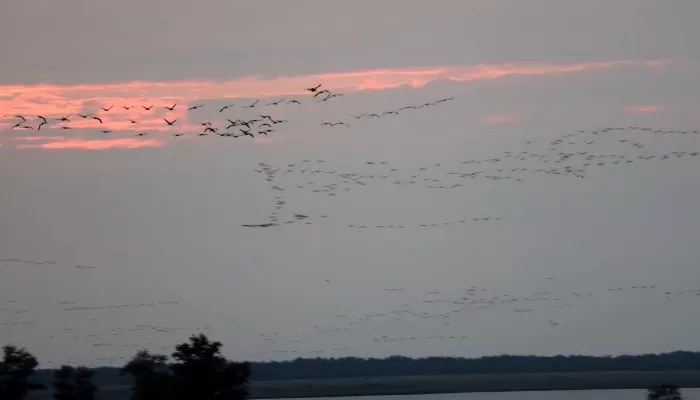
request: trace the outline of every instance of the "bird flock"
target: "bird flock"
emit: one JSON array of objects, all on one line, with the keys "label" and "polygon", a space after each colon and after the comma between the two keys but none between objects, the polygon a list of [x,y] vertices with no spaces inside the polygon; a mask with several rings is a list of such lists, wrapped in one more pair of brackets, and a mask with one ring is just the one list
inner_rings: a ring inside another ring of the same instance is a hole
[{"label": "bird flock", "polygon": [[[262,178],[272,194],[271,210],[265,221],[241,224],[246,228],[279,228],[317,224],[327,221],[335,226],[356,230],[442,230],[482,224],[507,224],[509,219],[501,215],[482,215],[469,209],[451,219],[412,221],[336,221],[329,213],[300,210],[308,204],[292,205],[288,198],[289,193],[298,192],[327,201],[336,201],[349,193],[380,186],[400,190],[407,188],[445,193],[451,196],[464,196],[475,184],[507,185],[523,185],[536,180],[591,179],[601,171],[617,168],[632,168],[638,165],[700,160],[700,151],[686,148],[673,151],[653,151],[652,141],[670,137],[700,137],[699,130],[665,130],[639,126],[623,126],[582,130],[545,140],[527,140],[517,143],[518,148],[481,158],[471,158],[449,163],[440,161],[416,166],[407,166],[381,159],[363,160],[353,167],[334,167],[332,160],[304,159],[277,165],[261,161],[252,171]],[[425,341],[475,341],[474,337],[464,333],[462,322],[474,314],[495,313],[513,318],[536,315],[553,330],[568,322],[551,316],[551,310],[581,307],[596,299],[626,295],[656,301],[672,301],[700,300],[700,288],[677,289],[647,282],[623,287],[571,291],[557,287],[551,278],[542,278],[548,289],[526,293],[504,293],[487,286],[468,286],[460,293],[390,287],[372,295],[388,296],[385,310],[352,316],[340,313],[296,334],[273,332],[259,333],[258,337],[268,350],[251,354],[251,358],[275,359],[306,354],[337,356],[351,349],[344,334],[367,339],[367,345]],[[320,84],[306,89],[308,97],[296,99],[282,98],[262,103],[260,99],[244,104],[226,104],[215,109],[222,117],[219,121],[196,120],[199,111],[208,106],[204,103],[189,105],[174,103],[162,109],[170,113],[184,109],[188,120],[195,120],[200,129],[197,133],[178,130],[182,117],[163,116],[163,125],[173,137],[196,136],[214,136],[232,138],[264,136],[272,134],[289,121],[272,115],[275,107],[298,107],[310,102],[326,103],[345,94],[324,89]],[[157,340],[150,336],[137,343],[112,341],[127,334],[164,335],[213,329],[211,325],[180,327],[149,324],[118,326],[102,323],[91,332],[82,333],[71,327],[47,336],[51,340],[65,338],[107,349],[154,347]],[[113,105],[107,105],[88,113],[62,116],[37,116],[33,119],[18,114],[7,128],[11,130],[73,129],[76,118],[107,125]],[[405,114],[440,106],[456,98],[448,97],[383,111],[371,111],[349,115],[347,120],[322,121],[318,125],[332,129],[351,129],[359,122],[398,117]],[[83,313],[91,322],[101,320],[97,312],[129,311],[174,306],[180,301],[164,301],[101,305],[79,304],[71,299],[54,303],[62,312]],[[3,327],[12,328],[35,325],[29,309],[19,308],[15,300],[5,300],[0,306],[0,315]],[[13,258],[0,259],[0,265],[30,265],[56,267],[61,263]],[[416,322],[424,324],[415,333],[396,335],[385,332],[390,326]],[[128,358],[115,350],[115,354],[95,359],[95,365],[123,362]],[[254,118],[228,116],[238,110],[263,110]],[[126,111],[137,106],[146,112],[156,112],[156,105],[145,104],[136,106],[120,106]],[[327,348],[317,348],[317,342],[338,336],[338,340]],[[77,270],[95,270],[95,266],[73,265]],[[323,284],[333,286],[335,281],[326,279]],[[138,126],[141,121],[129,120],[130,125]],[[150,135],[144,131],[134,135],[141,137]],[[110,129],[100,129],[100,133],[112,133]],[[160,351],[172,346],[159,346]]]},{"label": "bird flock", "polygon": [[[179,118],[170,117],[166,114],[162,119],[163,126],[172,130],[171,135],[177,138],[193,135],[200,137],[212,135],[220,137],[233,138],[252,137],[263,135],[267,136],[276,131],[280,125],[291,121],[271,116],[267,110],[253,118],[229,118],[227,114],[221,121],[198,121],[197,123],[201,128],[201,132],[187,132],[178,130]],[[10,130],[34,130],[38,132],[44,129],[51,128],[65,130],[77,129],[82,127],[70,123],[82,120],[93,120],[101,125],[110,123],[109,115],[116,105],[111,104],[89,112],[49,117],[38,115],[34,118],[22,115],[16,115],[10,119],[11,123],[4,127]],[[277,106],[301,106],[303,101],[309,101],[321,103],[343,95],[343,93],[335,93],[322,88],[320,84],[316,86],[303,89],[312,95],[311,100],[287,99],[283,98],[272,102],[260,103],[260,98],[249,103],[237,105],[242,110],[250,110],[254,109],[269,110]],[[167,112],[174,112],[183,109],[187,112],[187,119],[196,119],[198,110],[205,108],[205,104],[183,105],[176,102],[171,105],[161,107]],[[125,111],[139,108],[146,112],[156,113],[157,109],[155,105],[122,105],[121,108]],[[235,109],[236,104],[227,104],[217,109],[219,114]],[[132,135],[138,137],[148,136],[150,133],[145,130]],[[343,122],[338,123],[323,123],[324,126],[349,125]],[[105,128],[97,131],[103,134],[111,134],[113,130]],[[137,127],[140,121],[128,119],[129,124]]]},{"label": "bird flock", "polygon": [[[506,151],[495,156],[481,159],[466,159],[454,164],[437,163],[409,168],[395,165],[385,160],[367,160],[352,170],[343,170],[332,167],[330,161],[305,159],[282,165],[260,162],[253,171],[261,176],[274,194],[274,207],[264,222],[242,224],[249,228],[271,228],[294,224],[310,225],[330,216],[321,214],[317,215],[297,211],[285,214],[288,202],[284,194],[288,192],[302,192],[331,199],[378,185],[389,185],[395,188],[410,187],[451,192],[455,195],[467,192],[477,183],[489,182],[495,184],[523,184],[534,179],[561,179],[565,178],[584,179],[603,169],[629,167],[640,164],[685,159],[700,160],[700,151],[689,150],[658,152],[647,151],[647,145],[653,141],[665,138],[670,135],[700,137],[700,130],[663,130],[637,126],[622,127],[608,127],[565,134],[557,138],[539,142],[528,140],[523,142],[523,149],[519,151]],[[501,221],[504,217],[497,215],[461,215],[450,220],[409,223],[385,221],[370,223],[366,221],[347,222],[343,226],[354,229],[420,229],[441,228],[476,223]],[[426,104],[435,105],[452,99],[446,99]],[[642,133],[648,134],[648,138],[641,138]]]},{"label": "bird flock", "polygon": [[[656,302],[661,301],[669,303],[700,301],[700,288],[692,288],[680,290],[662,287],[656,284],[643,284],[585,290],[582,286],[573,291],[560,288],[550,276],[541,280],[548,289],[526,293],[506,293],[487,286],[471,285],[460,291],[420,291],[398,288],[385,288],[380,291],[390,297],[384,301],[390,306],[384,311],[351,316],[343,314],[327,317],[324,324],[315,325],[310,329],[291,336],[275,332],[259,334],[259,340],[269,346],[269,350],[255,353],[255,357],[267,359],[282,359],[299,354],[320,354],[332,357],[349,349],[348,345],[322,349],[314,348],[315,342],[345,343],[349,337],[365,339],[366,343],[360,346],[369,346],[373,343],[381,346],[405,342],[429,342],[478,344],[478,337],[464,334],[469,319],[490,316],[520,320],[539,320],[541,324],[557,330],[562,324],[575,323],[575,317],[567,317],[567,312],[557,313],[557,309],[584,308],[593,302],[615,300],[625,295],[639,302]],[[415,334],[396,336],[397,326],[399,331],[413,331]],[[399,303],[399,307],[391,308],[392,304]]]}]

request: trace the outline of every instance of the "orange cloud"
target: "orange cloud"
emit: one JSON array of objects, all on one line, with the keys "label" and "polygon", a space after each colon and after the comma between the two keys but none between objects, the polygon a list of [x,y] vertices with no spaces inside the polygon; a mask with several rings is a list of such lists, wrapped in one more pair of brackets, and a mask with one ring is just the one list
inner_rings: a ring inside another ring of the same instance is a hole
[{"label": "orange cloud", "polygon": [[626,108],[626,113],[631,114],[646,114],[658,112],[665,110],[667,106],[661,105],[634,105]]},{"label": "orange cloud", "polygon": [[[418,88],[439,80],[449,80],[459,82],[496,79],[507,76],[529,76],[559,74],[607,68],[624,65],[642,65],[657,67],[667,65],[670,60],[632,61],[615,61],[568,64],[515,64],[452,66],[441,66],[422,68],[376,69],[371,70],[268,78],[252,76],[223,81],[126,82],[105,84],[86,84],[67,86],[48,84],[40,84],[31,86],[13,85],[0,86],[0,123],[5,122],[11,125],[18,122],[14,115],[23,115],[34,120],[30,122],[36,129],[39,123],[35,116],[42,115],[50,120],[42,129],[42,133],[66,126],[76,129],[126,131],[132,134],[137,131],[195,131],[203,129],[187,110],[187,106],[206,99],[239,104],[235,100],[271,97],[275,98],[308,95],[304,88],[321,84],[328,90],[347,92],[390,89],[406,86]],[[105,140],[72,140],[64,139],[65,148],[90,148],[102,146]],[[506,123],[503,116],[491,116],[490,123]],[[124,143],[148,143],[148,141],[132,139],[120,139]],[[169,127],[163,119],[178,119],[177,126]],[[60,148],[58,142],[42,144],[42,148]],[[172,112],[164,108],[176,103],[177,107]],[[55,119],[67,116],[70,122],[60,122]],[[94,114],[83,119],[77,114]],[[107,148],[122,146],[114,143]],[[102,123],[93,117],[101,117]],[[68,129],[60,133],[71,133]],[[100,110],[111,107],[108,111]]]}]

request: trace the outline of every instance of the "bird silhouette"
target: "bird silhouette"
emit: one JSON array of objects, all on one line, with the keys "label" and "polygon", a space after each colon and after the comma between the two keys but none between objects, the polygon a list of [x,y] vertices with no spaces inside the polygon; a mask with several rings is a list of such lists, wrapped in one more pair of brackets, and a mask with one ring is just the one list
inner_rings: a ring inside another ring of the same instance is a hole
[{"label": "bird silhouette", "polygon": [[259,101],[259,99],[256,99],[253,103],[247,106],[242,107],[244,108],[254,108]]},{"label": "bird silhouette", "polygon": [[169,121],[166,119],[163,120],[169,125],[167,126],[171,126],[178,120],[176,119],[172,121]]},{"label": "bird silhouette", "polygon": [[312,92],[312,93],[317,91],[321,86],[321,84],[318,85],[314,87],[310,87],[303,90],[307,91]]},{"label": "bird silhouette", "polygon": [[321,90],[323,91],[316,92],[313,97],[314,98],[315,98],[320,95],[326,93],[324,94],[329,94],[331,93],[327,90]]},{"label": "bird silhouette", "polygon": [[167,106],[163,107],[171,111],[175,111],[174,110],[177,105],[177,103],[174,104],[174,105],[170,107]]},{"label": "bird silhouette", "polygon": [[243,135],[253,137],[254,139],[254,135],[249,131],[251,130],[247,130],[239,129],[243,134]]}]

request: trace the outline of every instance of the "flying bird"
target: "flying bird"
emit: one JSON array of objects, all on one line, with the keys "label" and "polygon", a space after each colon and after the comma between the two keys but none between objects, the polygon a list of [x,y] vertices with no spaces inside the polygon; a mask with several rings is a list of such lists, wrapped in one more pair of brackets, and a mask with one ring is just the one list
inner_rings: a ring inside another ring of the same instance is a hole
[{"label": "flying bird", "polygon": [[107,108],[101,107],[100,107],[103,111],[107,112],[111,110],[114,106],[114,105],[111,106]]},{"label": "flying bird", "polygon": [[129,107],[131,106],[121,106],[126,110],[130,110],[133,106]]},{"label": "flying bird", "polygon": [[46,120],[43,121],[45,122],[43,122],[38,126],[37,131],[39,131],[43,125],[47,124]]},{"label": "flying bird", "polygon": [[102,124],[103,122],[101,118],[99,117],[92,117],[92,119],[94,119],[98,121]]},{"label": "flying bird", "polygon": [[61,121],[65,122],[68,122],[71,115],[68,115],[68,116],[60,118],[55,119]]},{"label": "flying bird", "polygon": [[227,109],[234,106],[235,105],[226,105],[222,107],[219,111],[220,112],[222,112]]},{"label": "flying bird", "polygon": [[16,118],[18,118],[22,119],[22,122],[26,122],[26,121],[25,117],[24,117],[20,115],[16,115]]},{"label": "flying bird", "polygon": [[238,129],[244,134],[242,135],[250,136],[254,138],[254,135],[249,131],[251,130],[247,130],[247,131],[242,129]]},{"label": "flying bird", "polygon": [[92,116],[94,114],[90,113],[92,114],[85,114],[87,115],[79,114],[78,115],[78,116],[84,119],[86,119]]},{"label": "flying bird", "polygon": [[178,120],[176,119],[172,121],[173,122],[166,120],[168,119],[164,119],[164,121],[169,125],[167,126],[171,126]]},{"label": "flying bird", "polygon": [[147,107],[142,105],[143,106],[141,106],[144,110],[149,111],[153,108],[153,105]]},{"label": "flying bird", "polygon": [[306,88],[305,91],[307,91],[312,92],[312,93],[317,91],[321,86],[321,84],[318,85],[314,87]]},{"label": "flying bird", "polygon": [[169,109],[167,110],[173,111],[175,108],[177,104],[176,102],[172,107],[168,107],[166,106],[163,108]]},{"label": "flying bird", "polygon": [[43,122],[43,123],[47,123],[47,119],[45,117],[38,115],[40,116],[36,116],[44,121]]},{"label": "flying bird", "polygon": [[254,101],[251,105],[245,106],[242,108],[254,108],[255,106],[259,101],[259,99],[258,99]]},{"label": "flying bird", "polygon": [[284,101],[284,98],[275,102],[268,103],[267,105],[275,105],[275,106],[279,104],[283,101]]},{"label": "flying bird", "polygon": [[315,98],[320,95],[326,93],[330,95],[330,92],[327,90],[323,90],[321,91],[320,91],[315,94],[314,94],[313,98]]},{"label": "flying bird", "polygon": [[107,133],[111,133],[113,131],[109,130],[101,130],[100,132],[107,134]]},{"label": "flying bird", "polygon": [[203,104],[199,105],[192,106],[187,109],[188,111],[197,109],[203,107]]},{"label": "flying bird", "polygon": [[301,103],[299,101],[295,100],[291,100],[286,103],[289,104],[293,103],[301,105]]},{"label": "flying bird", "polygon": [[137,122],[139,121],[132,120],[128,120],[133,124],[139,123]]},{"label": "flying bird", "polygon": [[145,136],[148,134],[146,133],[141,132],[141,133],[136,134],[133,136]]}]

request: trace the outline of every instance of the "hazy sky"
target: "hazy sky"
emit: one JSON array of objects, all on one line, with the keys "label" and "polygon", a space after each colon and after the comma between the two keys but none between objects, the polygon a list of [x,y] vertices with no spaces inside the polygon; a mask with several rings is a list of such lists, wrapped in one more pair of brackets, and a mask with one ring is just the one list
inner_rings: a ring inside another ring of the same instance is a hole
[{"label": "hazy sky", "polygon": [[[698,329],[700,198],[700,134],[679,132],[700,130],[700,53],[692,40],[699,37],[697,0],[543,0],[207,1],[25,1],[6,4],[0,19],[0,157],[0,260],[0,288],[0,342],[26,346],[44,362],[120,363],[143,347],[159,353],[201,331],[224,343],[228,356],[260,360],[315,356],[547,354],[613,354],[695,349]],[[207,121],[224,133],[228,120],[259,118],[260,113],[290,121],[255,139],[198,136]],[[451,101],[380,118],[350,115],[388,111],[454,97]],[[319,84],[340,96],[320,103],[302,89]],[[564,172],[567,166],[577,172],[588,162],[583,179]],[[267,229],[242,227],[270,221],[281,224]],[[33,129],[9,128],[21,121],[22,114]],[[590,131],[605,127],[626,128],[593,135]],[[346,120],[350,127],[319,124]],[[279,169],[268,182],[265,168]],[[298,213],[310,218],[286,224]],[[677,132],[655,133],[630,126]],[[48,119],[40,132],[38,114]],[[179,121],[169,128],[162,118]],[[260,98],[256,108],[242,108]]]}]

